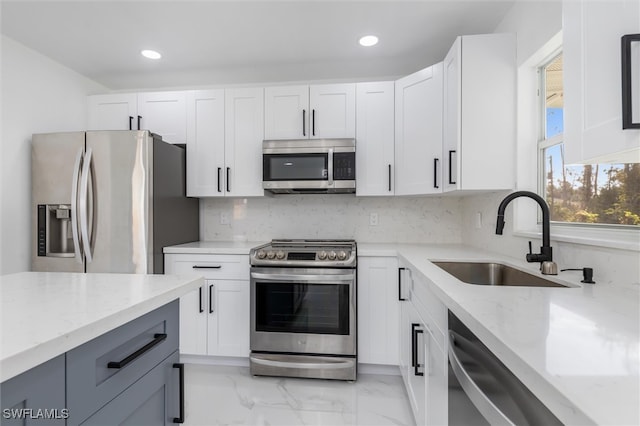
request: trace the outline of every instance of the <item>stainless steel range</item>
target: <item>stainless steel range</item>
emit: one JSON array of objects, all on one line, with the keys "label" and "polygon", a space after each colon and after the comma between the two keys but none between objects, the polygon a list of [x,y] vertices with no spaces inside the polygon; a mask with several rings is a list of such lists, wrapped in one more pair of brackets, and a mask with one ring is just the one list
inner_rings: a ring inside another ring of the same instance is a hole
[{"label": "stainless steel range", "polygon": [[260,375],[355,380],[357,364],[356,355],[356,276],[357,256],[356,243],[352,240],[273,240],[272,242],[252,249],[250,253],[251,273],[251,307],[250,362],[251,374]]}]

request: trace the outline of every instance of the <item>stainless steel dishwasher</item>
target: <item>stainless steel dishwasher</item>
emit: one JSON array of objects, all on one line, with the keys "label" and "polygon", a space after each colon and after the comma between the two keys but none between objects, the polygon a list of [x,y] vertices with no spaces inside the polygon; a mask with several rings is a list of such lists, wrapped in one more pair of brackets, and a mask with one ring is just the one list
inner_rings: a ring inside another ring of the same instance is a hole
[{"label": "stainless steel dishwasher", "polygon": [[474,425],[539,425],[550,426],[563,424],[546,407],[453,313],[449,311],[449,425],[465,426]]}]

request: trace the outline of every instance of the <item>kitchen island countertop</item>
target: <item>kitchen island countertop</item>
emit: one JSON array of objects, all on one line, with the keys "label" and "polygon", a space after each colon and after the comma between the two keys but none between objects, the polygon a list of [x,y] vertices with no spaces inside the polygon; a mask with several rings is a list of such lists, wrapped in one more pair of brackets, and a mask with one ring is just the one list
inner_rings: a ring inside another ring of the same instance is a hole
[{"label": "kitchen island countertop", "polygon": [[170,302],[202,285],[203,279],[197,276],[122,274],[100,274],[25,272],[0,276],[0,383],[72,349]]}]

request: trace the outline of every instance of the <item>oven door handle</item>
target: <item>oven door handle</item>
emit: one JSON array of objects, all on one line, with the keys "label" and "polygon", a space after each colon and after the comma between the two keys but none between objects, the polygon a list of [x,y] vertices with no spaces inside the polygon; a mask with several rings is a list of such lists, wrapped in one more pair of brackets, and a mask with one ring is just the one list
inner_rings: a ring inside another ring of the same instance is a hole
[{"label": "oven door handle", "polygon": [[354,273],[346,274],[325,274],[327,275],[319,274],[275,274],[251,272],[251,278],[253,278],[268,281],[285,281],[308,282],[315,282],[331,284],[337,282],[342,282],[353,281],[355,277]]},{"label": "oven door handle", "polygon": [[287,368],[308,369],[344,369],[353,368],[354,361],[351,359],[339,362],[323,363],[309,363],[301,362],[279,361],[250,357],[251,362],[262,365],[273,367]]}]

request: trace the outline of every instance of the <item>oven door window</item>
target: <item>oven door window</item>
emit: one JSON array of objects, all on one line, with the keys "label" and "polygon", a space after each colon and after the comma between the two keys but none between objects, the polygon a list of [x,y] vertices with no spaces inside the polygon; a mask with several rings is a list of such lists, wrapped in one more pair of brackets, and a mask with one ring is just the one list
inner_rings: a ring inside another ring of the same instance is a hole
[{"label": "oven door window", "polygon": [[316,180],[321,181],[328,179],[328,153],[314,153],[310,154],[263,154],[263,181],[293,181],[297,180],[308,181]]},{"label": "oven door window", "polygon": [[321,284],[256,282],[256,331],[263,332],[305,333],[316,334],[349,335],[349,284]]}]

